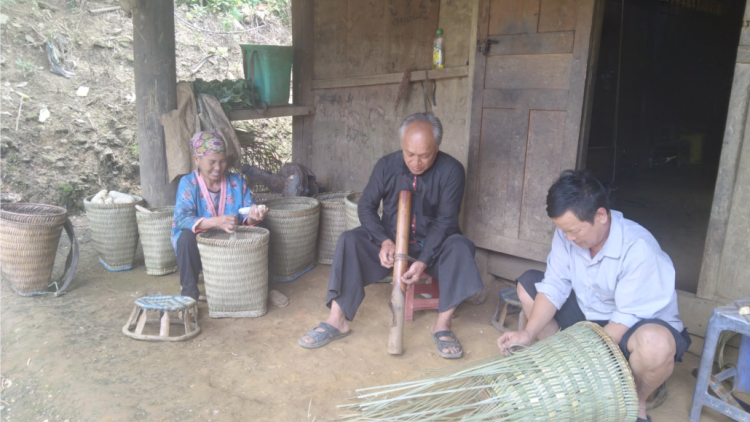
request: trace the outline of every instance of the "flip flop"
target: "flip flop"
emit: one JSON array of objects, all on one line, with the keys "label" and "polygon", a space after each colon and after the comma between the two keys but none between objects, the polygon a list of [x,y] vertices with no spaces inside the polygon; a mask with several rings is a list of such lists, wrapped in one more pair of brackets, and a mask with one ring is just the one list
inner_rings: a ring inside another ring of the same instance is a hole
[{"label": "flip flop", "polygon": [[[463,352],[461,345],[455,336],[451,331],[440,331],[432,334],[432,340],[436,343],[438,355],[444,358],[449,359],[453,359],[462,358]],[[444,348],[456,347],[460,350],[455,353],[447,353],[441,352]],[[454,340],[446,341],[439,339],[442,337],[449,337]]]},{"label": "flip flop", "polygon": [[[306,335],[311,337],[314,341],[313,343],[306,343],[301,337],[298,341],[298,344],[303,347],[309,349],[319,348],[333,341],[344,337],[350,334],[352,330],[342,333],[336,328],[322,321],[318,326],[306,333]],[[324,332],[316,331],[317,328],[322,328]]]}]

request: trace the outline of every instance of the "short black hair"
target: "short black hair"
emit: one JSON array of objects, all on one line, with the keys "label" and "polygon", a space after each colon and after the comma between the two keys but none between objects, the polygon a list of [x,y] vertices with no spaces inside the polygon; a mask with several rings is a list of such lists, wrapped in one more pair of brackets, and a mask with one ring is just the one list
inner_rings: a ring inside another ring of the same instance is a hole
[{"label": "short black hair", "polygon": [[605,208],[606,212],[610,212],[609,191],[600,182],[587,171],[565,170],[549,189],[547,197],[547,213],[550,218],[558,218],[570,210],[579,220],[593,224],[596,213],[599,208]]}]

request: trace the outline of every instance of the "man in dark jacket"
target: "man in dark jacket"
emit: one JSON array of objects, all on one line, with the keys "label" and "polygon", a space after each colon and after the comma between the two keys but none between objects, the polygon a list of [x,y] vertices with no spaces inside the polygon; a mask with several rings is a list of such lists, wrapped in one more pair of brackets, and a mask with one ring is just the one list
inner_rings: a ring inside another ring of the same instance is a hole
[{"label": "man in dark jacket", "polygon": [[[317,348],[347,335],[350,330],[349,326],[365,296],[364,287],[377,282],[390,274],[394,265],[395,239],[399,191],[408,190],[413,192],[409,255],[416,259],[401,279],[406,284],[417,283],[424,272],[439,280],[440,297],[438,318],[432,329],[432,336],[438,347],[438,354],[445,358],[460,358],[463,352],[460,344],[450,329],[452,316],[458,304],[482,290],[483,286],[474,257],[475,245],[462,235],[458,220],[465,184],[464,168],[455,158],[439,151],[443,128],[438,119],[431,114],[417,113],[406,118],[399,129],[403,150],[387,155],[379,160],[359,201],[358,212],[362,226],[343,233],[337,244],[328,288],[327,305],[331,310],[327,320],[301,338],[298,343],[305,348]],[[383,206],[382,220],[377,214],[382,199]]]}]

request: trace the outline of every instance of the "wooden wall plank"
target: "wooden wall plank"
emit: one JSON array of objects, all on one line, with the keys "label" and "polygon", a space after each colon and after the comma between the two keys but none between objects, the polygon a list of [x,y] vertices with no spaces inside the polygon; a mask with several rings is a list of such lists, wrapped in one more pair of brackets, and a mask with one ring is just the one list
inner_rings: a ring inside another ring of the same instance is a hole
[{"label": "wooden wall plank", "polygon": [[496,89],[485,92],[483,98],[483,106],[490,108],[514,108],[548,110],[565,110],[567,105],[568,90],[532,90],[510,89]]},{"label": "wooden wall plank", "polygon": [[387,0],[386,19],[386,46],[387,60],[385,66],[388,71],[401,72],[407,69],[430,69],[432,65],[432,47],[435,34],[438,28],[440,0],[409,1],[397,0]]},{"label": "wooden wall plank", "polygon": [[[478,192],[479,186],[479,180],[478,163],[480,155],[480,142],[482,119],[482,109],[485,78],[485,68],[487,56],[475,52],[475,58],[470,64],[474,68],[470,77],[471,101],[468,111],[469,119],[467,127],[469,143],[467,174],[465,193],[464,222],[463,228],[467,237],[474,240],[479,231],[479,225],[472,222],[479,221],[477,216],[479,196]],[[490,7],[490,0],[479,0],[477,10],[476,39],[488,38]]]},{"label": "wooden wall plank", "polygon": [[519,140],[514,132],[516,116],[516,110],[510,109],[492,109],[484,108],[482,119],[482,131],[479,162],[479,198],[478,211],[479,217],[494,233],[508,237],[518,237],[518,214],[521,208],[523,171],[525,151],[525,142]]},{"label": "wooden wall plank", "polygon": [[539,34],[529,34],[507,35],[491,37],[498,44],[492,44],[489,51],[489,55],[506,55],[529,54],[561,54],[573,52],[574,38],[574,31],[568,31],[566,32],[555,32]]},{"label": "wooden wall plank", "polygon": [[489,15],[489,35],[519,34],[536,33],[537,29],[540,7],[540,0],[491,0]]},{"label": "wooden wall plank", "polygon": [[520,228],[519,238],[539,242],[551,242],[554,226],[546,213],[546,198],[548,189],[557,178],[562,170],[559,158],[563,152],[565,132],[566,111],[547,111],[531,110],[529,120],[528,144],[526,158]]},{"label": "wooden wall plank", "polygon": [[347,43],[347,0],[315,0],[312,12],[314,16],[314,29],[313,33],[314,41],[314,79],[342,77],[346,75]]},{"label": "wooden wall plank", "polygon": [[529,55],[495,56],[487,58],[485,89],[559,89],[564,90],[568,89],[570,81],[571,54],[550,54],[548,55]]},{"label": "wooden wall plank", "polygon": [[485,231],[477,231],[470,237],[476,246],[482,248],[539,262],[545,262],[550,251],[551,245],[550,241],[542,243],[495,235]]},{"label": "wooden wall plank", "polygon": [[443,30],[444,45],[445,51],[445,68],[451,67],[466,66],[470,58],[470,52],[474,49],[470,45],[469,41],[472,30],[476,27],[472,27],[472,9],[471,4],[475,1],[455,0],[442,0],[440,5],[439,22],[439,28]]},{"label": "wooden wall plank", "polygon": [[547,32],[568,31],[576,29],[578,17],[578,0],[541,0],[538,31],[539,33]]},{"label": "wooden wall plank", "polygon": [[373,75],[385,73],[385,57],[386,27],[385,16],[386,0],[350,0],[348,5],[347,36],[347,68],[346,75],[350,77],[355,76]]}]

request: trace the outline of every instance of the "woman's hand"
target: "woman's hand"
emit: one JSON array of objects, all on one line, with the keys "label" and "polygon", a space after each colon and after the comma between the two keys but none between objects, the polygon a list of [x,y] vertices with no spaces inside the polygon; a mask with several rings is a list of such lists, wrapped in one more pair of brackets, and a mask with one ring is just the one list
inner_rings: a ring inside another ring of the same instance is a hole
[{"label": "woman's hand", "polygon": [[209,219],[213,227],[216,228],[221,229],[228,233],[234,233],[238,226],[237,221],[237,217],[233,215],[221,215],[223,216],[213,217]]},{"label": "woman's hand", "polygon": [[269,212],[269,208],[265,206],[259,206],[255,204],[251,206],[247,215],[248,219],[245,221],[250,224],[256,224],[264,219]]}]

